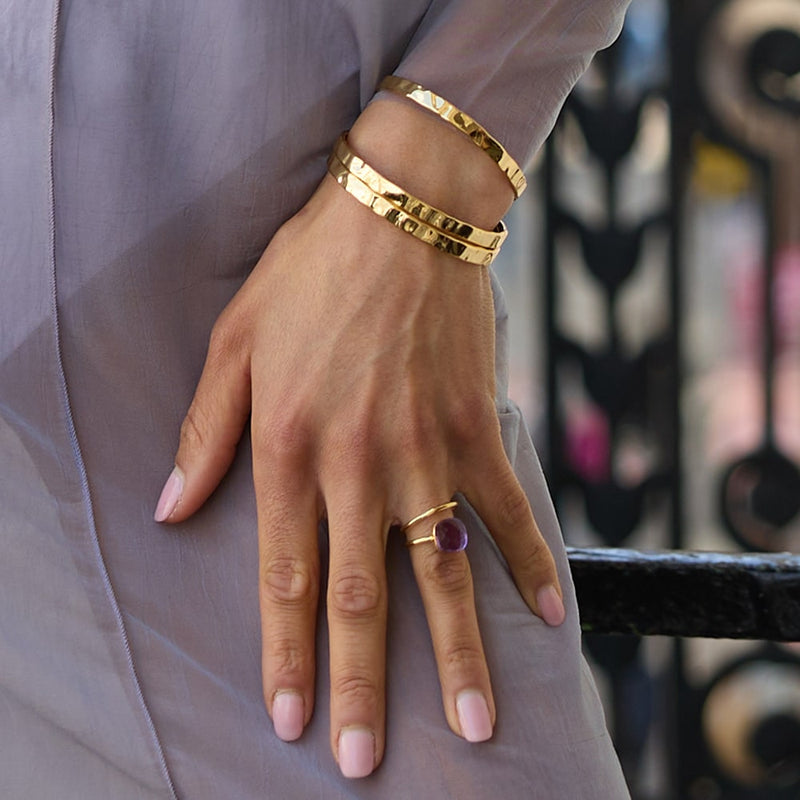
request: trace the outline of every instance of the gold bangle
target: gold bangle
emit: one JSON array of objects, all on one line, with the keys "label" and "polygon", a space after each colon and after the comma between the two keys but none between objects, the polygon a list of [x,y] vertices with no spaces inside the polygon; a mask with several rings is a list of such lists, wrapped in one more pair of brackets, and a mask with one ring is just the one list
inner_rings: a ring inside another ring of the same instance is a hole
[{"label": "gold bangle", "polygon": [[400,209],[373,191],[362,181],[348,170],[332,153],[328,160],[328,171],[342,188],[357,200],[401,230],[447,254],[454,256],[466,262],[482,266],[488,266],[498,251],[470,245],[428,225],[412,215]]},{"label": "gold bangle", "polygon": [[460,110],[447,100],[418,84],[398,76],[390,75],[383,79],[377,89],[390,91],[405,97],[436,114],[466,135],[498,165],[510,182],[517,198],[521,195],[527,186],[525,177],[520,167],[497,140],[493,137],[478,123],[464,112]]},{"label": "gold bangle", "polygon": [[507,235],[507,229],[502,221],[491,231],[480,228],[451,216],[419,199],[386,178],[371,167],[349,148],[346,131],[339,138],[334,148],[334,154],[349,172],[361,180],[376,194],[381,196],[393,205],[407,212],[428,225],[464,242],[492,250],[499,250]]}]

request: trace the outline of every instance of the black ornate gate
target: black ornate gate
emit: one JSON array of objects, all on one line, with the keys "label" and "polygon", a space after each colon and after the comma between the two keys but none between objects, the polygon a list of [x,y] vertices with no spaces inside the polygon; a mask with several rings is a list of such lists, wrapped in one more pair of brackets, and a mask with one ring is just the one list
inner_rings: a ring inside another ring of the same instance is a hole
[{"label": "black ornate gate", "polygon": [[[547,363],[547,472],[568,540],[577,585],[588,653],[608,685],[610,725],[635,797],[686,800],[800,798],[800,650],[780,643],[800,639],[800,555],[800,528],[800,243],[800,0],[634,0],[621,40],[602,55],[572,96],[546,149],[544,165]],[[727,214],[749,221],[722,234],[750,243],[737,249],[734,240],[713,259],[706,243],[720,239],[711,212],[728,203]],[[684,637],[720,637],[755,640],[736,646]],[[649,633],[680,637],[669,642],[641,638]],[[725,556],[697,552],[711,549],[734,552]]]}]

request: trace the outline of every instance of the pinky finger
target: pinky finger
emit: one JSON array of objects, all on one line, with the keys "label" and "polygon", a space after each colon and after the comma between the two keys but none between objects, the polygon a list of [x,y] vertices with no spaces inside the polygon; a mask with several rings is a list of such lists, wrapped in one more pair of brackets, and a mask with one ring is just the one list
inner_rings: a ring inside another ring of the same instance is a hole
[{"label": "pinky finger", "polygon": [[465,491],[475,509],[488,528],[507,561],[518,589],[528,606],[549,625],[558,626],[564,621],[565,613],[561,590],[554,559],[533,515],[528,498],[506,458],[494,462],[494,469],[480,476],[475,489]]}]

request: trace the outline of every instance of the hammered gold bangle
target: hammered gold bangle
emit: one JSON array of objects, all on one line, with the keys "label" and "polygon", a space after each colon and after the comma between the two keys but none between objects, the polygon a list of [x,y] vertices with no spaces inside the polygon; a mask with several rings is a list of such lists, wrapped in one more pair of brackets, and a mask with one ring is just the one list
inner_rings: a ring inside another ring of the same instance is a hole
[{"label": "hammered gold bangle", "polygon": [[466,262],[482,266],[488,266],[498,251],[472,245],[452,237],[444,232],[432,227],[394,205],[383,197],[377,194],[359,178],[347,169],[332,152],[328,160],[328,171],[342,188],[357,200],[401,230],[447,254],[454,256]]},{"label": "hammered gold bangle", "polygon": [[502,221],[491,231],[480,228],[451,216],[419,199],[386,178],[371,167],[349,148],[346,131],[339,138],[334,148],[334,154],[349,172],[357,177],[375,193],[402,210],[419,219],[424,223],[466,243],[498,251],[507,236],[507,229]]},{"label": "hammered gold bangle", "polygon": [[517,163],[506,151],[501,144],[478,123],[447,100],[418,84],[397,76],[391,75],[384,78],[377,89],[386,90],[410,99],[419,105],[431,111],[463,133],[495,162],[510,181],[516,197],[520,197],[527,185],[525,176]]}]

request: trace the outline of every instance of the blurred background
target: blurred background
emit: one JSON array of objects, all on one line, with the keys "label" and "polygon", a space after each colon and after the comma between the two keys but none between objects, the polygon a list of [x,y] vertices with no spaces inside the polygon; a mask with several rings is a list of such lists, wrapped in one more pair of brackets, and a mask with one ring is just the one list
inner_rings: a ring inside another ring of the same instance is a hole
[{"label": "blurred background", "polygon": [[[512,312],[511,395],[526,415],[545,467],[569,546],[800,553],[800,66],[800,0],[633,0],[620,41],[597,58],[568,102],[550,141],[529,171],[530,190],[516,203],[508,221],[512,235],[495,264]],[[800,798],[800,647],[769,642],[585,635],[585,647],[603,695],[610,726],[635,800],[716,800]]]}]

